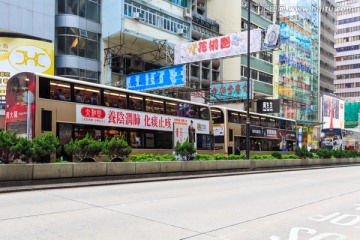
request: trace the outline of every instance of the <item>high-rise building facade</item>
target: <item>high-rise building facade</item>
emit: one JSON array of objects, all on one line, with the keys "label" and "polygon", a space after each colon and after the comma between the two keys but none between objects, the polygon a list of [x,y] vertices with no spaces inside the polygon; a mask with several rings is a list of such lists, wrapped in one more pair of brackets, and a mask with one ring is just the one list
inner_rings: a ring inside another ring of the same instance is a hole
[{"label": "high-rise building facade", "polygon": [[335,93],[335,85],[334,85],[336,65],[335,64],[335,53],[336,55],[335,46],[335,33],[336,29],[335,26],[336,17],[335,8],[335,4],[334,0],[321,0],[321,7],[325,9],[329,9],[331,11],[321,11],[320,38],[320,91],[322,94],[327,93]]},{"label": "high-rise building facade", "polygon": [[[279,65],[279,84],[278,91],[281,105],[280,112],[280,116],[297,120],[299,124],[309,125],[318,123],[319,70],[319,11],[298,10],[296,11],[280,11],[280,33],[281,37],[280,42]],[[280,3],[290,8],[295,6],[310,7],[317,9],[320,3],[316,0],[292,0],[290,1],[280,1]]]},{"label": "high-rise building facade", "polygon": [[337,11],[336,34],[335,36],[336,40],[335,49],[336,47],[336,70],[335,72],[336,78],[335,82],[337,95],[351,101],[360,101],[360,1],[356,0],[335,0],[339,11]]},{"label": "high-rise building facade", "polygon": [[100,46],[101,42],[101,25],[100,20],[101,4],[101,0],[56,0],[55,33],[56,46],[55,53],[55,71],[56,75],[63,76],[95,83],[100,83],[101,57],[101,50]]}]

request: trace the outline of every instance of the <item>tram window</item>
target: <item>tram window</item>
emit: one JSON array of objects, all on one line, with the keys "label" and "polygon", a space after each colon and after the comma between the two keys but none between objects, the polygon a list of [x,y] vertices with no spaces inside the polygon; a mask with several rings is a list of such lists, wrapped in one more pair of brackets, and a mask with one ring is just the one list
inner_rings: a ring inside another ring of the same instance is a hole
[{"label": "tram window", "polygon": [[[40,98],[44,98],[49,99],[50,97],[50,80],[48,78],[40,77],[39,80],[39,96]],[[13,91],[13,88],[11,88],[11,91]]]},{"label": "tram window", "polygon": [[185,117],[196,118],[198,119],[199,117],[199,106],[191,104],[190,106],[190,110],[188,115]]},{"label": "tram window", "polygon": [[126,94],[124,93],[114,91],[104,90],[104,101],[103,105],[105,106],[126,109],[126,103],[127,101]]},{"label": "tram window", "polygon": [[189,111],[190,113],[190,104],[186,103],[178,102],[178,116],[184,117],[188,117],[190,115]]},{"label": "tram window", "polygon": [[129,109],[133,110],[142,111],[143,111],[143,97],[138,95],[130,94],[129,97]]},{"label": "tram window", "polygon": [[104,138],[110,141],[114,136],[116,139],[120,139],[123,138],[126,142],[127,138],[127,132],[124,130],[111,129],[108,129],[104,130]]},{"label": "tram window", "polygon": [[286,121],[286,129],[291,130],[293,130],[294,126],[294,123],[291,121]]},{"label": "tram window", "polygon": [[173,136],[172,132],[168,132],[160,131],[159,132],[155,132],[155,148],[160,149],[172,149],[173,147]]},{"label": "tram window", "polygon": [[144,136],[144,132],[133,130],[131,130],[130,133],[130,146],[134,148],[143,148],[144,146],[144,142],[145,138]]},{"label": "tram window", "polygon": [[276,127],[276,120],[273,118],[269,118],[268,126],[271,127]]},{"label": "tram window", "polygon": [[200,118],[202,119],[209,120],[209,108],[207,107],[200,107]]},{"label": "tram window", "polygon": [[286,129],[286,121],[281,119],[279,119],[279,125],[280,129]]},{"label": "tram window", "polygon": [[166,101],[166,114],[176,116],[178,116],[177,106],[176,102],[168,101]]},{"label": "tram window", "polygon": [[269,124],[268,125],[269,119],[270,118],[265,117],[261,117],[261,126],[267,127]]},{"label": "tram window", "polygon": [[239,114],[236,112],[228,111],[228,118],[229,120],[227,121],[234,123],[239,123],[240,119],[239,118]]},{"label": "tram window", "polygon": [[65,101],[70,101],[71,99],[71,97],[70,84],[61,82],[59,81],[55,81],[51,80],[50,83],[50,99]]},{"label": "tram window", "polygon": [[75,94],[75,101],[77,102],[81,102],[86,104],[99,105],[100,105],[100,89],[96,88],[89,87],[84,85],[76,85],[74,86]]},{"label": "tram window", "polygon": [[244,114],[240,114],[240,123],[242,124],[246,124],[246,115]]},{"label": "tram window", "polygon": [[164,101],[159,99],[154,98],[146,97],[146,112],[158,113],[163,114],[164,112]]},{"label": "tram window", "polygon": [[212,108],[211,111],[211,117],[214,124],[223,123],[224,123],[224,117],[223,112],[219,109],[215,108],[217,109]]},{"label": "tram window", "polygon": [[275,119],[275,126],[276,128],[280,128],[280,120],[279,119]]},{"label": "tram window", "polygon": [[41,115],[41,131],[52,131],[52,111],[44,110],[42,108]]},{"label": "tram window", "polygon": [[256,126],[260,125],[260,117],[256,116],[251,116],[250,119],[250,124],[253,125],[258,125]]}]

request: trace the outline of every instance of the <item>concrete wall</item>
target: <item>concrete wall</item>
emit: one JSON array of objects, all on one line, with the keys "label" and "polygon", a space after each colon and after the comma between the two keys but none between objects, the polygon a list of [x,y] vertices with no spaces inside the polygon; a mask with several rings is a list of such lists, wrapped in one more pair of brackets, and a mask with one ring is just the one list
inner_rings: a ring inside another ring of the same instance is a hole
[{"label": "concrete wall", "polygon": [[320,165],[351,164],[356,164],[360,163],[360,158],[354,159],[308,159],[286,160],[229,160],[207,161],[171,162],[141,162],[109,163],[79,163],[57,164],[6,164],[0,165],[0,182],[24,180],[54,179],[87,177],[108,176],[117,176],[136,175],[149,174],[176,173],[202,171],[240,170],[270,169],[296,167],[300,166],[305,167]]}]

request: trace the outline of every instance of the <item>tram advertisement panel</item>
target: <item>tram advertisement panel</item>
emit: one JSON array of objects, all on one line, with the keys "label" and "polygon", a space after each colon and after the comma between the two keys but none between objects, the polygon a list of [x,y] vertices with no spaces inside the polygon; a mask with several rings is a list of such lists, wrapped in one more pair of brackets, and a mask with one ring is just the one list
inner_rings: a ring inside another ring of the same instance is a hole
[{"label": "tram advertisement panel", "polygon": [[182,117],[165,115],[127,110],[115,108],[107,108],[105,109],[88,105],[76,104],[76,122],[83,124],[107,126],[122,127],[128,128],[143,129],[166,131],[174,131],[174,123],[184,123],[188,126],[192,125],[195,131],[195,134],[210,134],[209,125],[209,121]]},{"label": "tram advertisement panel", "polygon": [[34,121],[35,123],[35,76],[30,73],[22,73],[16,75],[10,79],[7,85],[6,111],[5,116],[5,121],[6,129],[12,131],[16,132],[17,136],[25,137],[27,133],[27,121],[28,99],[30,106],[30,140],[34,136],[35,126]]}]

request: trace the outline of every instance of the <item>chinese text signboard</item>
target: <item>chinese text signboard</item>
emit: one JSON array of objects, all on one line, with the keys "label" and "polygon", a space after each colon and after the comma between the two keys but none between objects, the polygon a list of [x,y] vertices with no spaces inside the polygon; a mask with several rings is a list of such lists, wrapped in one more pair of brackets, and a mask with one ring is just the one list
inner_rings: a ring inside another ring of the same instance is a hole
[{"label": "chinese text signboard", "polygon": [[280,111],[280,100],[278,99],[274,100],[258,100],[257,103],[257,112],[260,113],[279,113]]},{"label": "chinese text signboard", "polygon": [[180,123],[184,123],[188,126],[190,126],[192,121],[196,133],[209,134],[209,121],[196,119],[192,119],[174,116],[169,116],[165,115],[142,112],[133,111],[114,108],[107,108],[105,109],[86,105],[76,104],[76,122],[84,124],[107,126],[130,128],[141,129],[158,130],[163,131],[174,131],[174,122]]},{"label": "chinese text signboard", "polygon": [[181,65],[179,66],[169,67],[156,70],[150,71],[144,73],[128,75],[126,78],[126,85],[128,90],[141,91],[150,90],[180,86],[184,86],[186,79],[186,65]]},{"label": "chinese text signboard", "polygon": [[250,82],[250,86],[247,86],[247,82],[245,81],[241,81],[243,82],[237,82],[218,84],[214,84],[210,86],[210,102],[228,101],[237,100],[241,100],[247,99],[247,91],[250,91],[250,100],[252,97],[251,91],[252,89],[252,82]]},{"label": "chinese text signboard", "polygon": [[42,41],[28,39],[18,38],[12,38],[0,37],[0,109],[5,105],[5,94],[7,82],[12,76],[20,72],[36,72],[54,75],[54,44]]},{"label": "chinese text signboard", "polygon": [[[224,36],[197,41],[195,42],[187,43],[175,46],[174,61],[175,65],[214,59],[237,56],[243,54],[247,54],[247,45],[248,41],[247,36],[247,31],[243,31],[245,32],[236,33]],[[260,28],[255,30],[251,30],[250,34],[250,52],[257,52],[261,50],[261,32]]]}]

